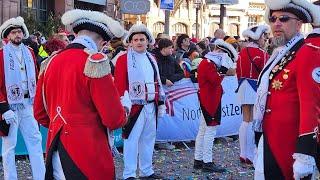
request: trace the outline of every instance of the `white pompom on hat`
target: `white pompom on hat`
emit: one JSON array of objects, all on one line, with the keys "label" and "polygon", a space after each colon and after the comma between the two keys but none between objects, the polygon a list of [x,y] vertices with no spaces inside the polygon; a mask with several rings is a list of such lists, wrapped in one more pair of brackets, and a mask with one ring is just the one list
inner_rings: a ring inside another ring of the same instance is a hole
[{"label": "white pompom on hat", "polygon": [[243,31],[242,35],[247,39],[251,38],[251,39],[255,40],[259,40],[261,36],[265,33],[268,33],[270,30],[268,26],[266,25],[260,25],[258,26],[254,26],[250,27],[244,31]]},{"label": "white pompom on hat", "polygon": [[272,12],[277,11],[282,11],[291,13],[295,15],[301,20],[305,23],[309,23],[320,24],[320,8],[306,0],[265,0],[265,3],[267,7],[266,9],[265,18],[266,22],[270,23],[269,18],[272,14]]},{"label": "white pompom on hat", "polygon": [[123,41],[124,45],[128,45],[129,44],[131,40],[133,35],[138,34],[145,34],[147,38],[150,45],[153,45],[155,42],[155,40],[148,28],[143,24],[134,24],[129,30],[129,31],[126,37],[125,37]]},{"label": "white pompom on hat", "polygon": [[116,21],[102,12],[86,10],[76,9],[75,9],[65,12],[61,18],[62,23],[65,25],[71,25],[73,29],[74,32],[77,33],[81,30],[87,30],[95,32],[99,34],[106,41],[108,41],[115,37],[122,37],[124,33],[124,29],[120,24],[118,21]]},{"label": "white pompom on hat", "polygon": [[29,37],[29,32],[24,22],[24,20],[21,16],[17,16],[19,17],[9,19],[3,23],[0,27],[1,39],[7,38],[8,34],[12,31],[11,30],[19,28],[22,29],[24,36],[25,39]]}]

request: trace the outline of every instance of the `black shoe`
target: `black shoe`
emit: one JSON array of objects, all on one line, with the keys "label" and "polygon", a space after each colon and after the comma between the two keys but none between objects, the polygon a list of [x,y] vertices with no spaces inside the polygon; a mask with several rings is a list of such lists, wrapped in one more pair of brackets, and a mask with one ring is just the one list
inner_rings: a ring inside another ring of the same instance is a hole
[{"label": "black shoe", "polygon": [[142,179],[164,179],[164,177],[156,174],[154,173],[152,175],[145,177],[140,178]]},{"label": "black shoe", "polygon": [[137,178],[131,177],[127,178],[124,180],[135,180]]},{"label": "black shoe", "polygon": [[196,169],[202,169],[203,165],[203,161],[197,160],[195,158],[194,163],[194,164],[193,168]]},{"label": "black shoe", "polygon": [[203,163],[203,165],[202,170],[206,172],[215,172],[222,173],[226,171],[226,169],[218,166],[213,163],[214,162],[211,162],[207,163]]}]

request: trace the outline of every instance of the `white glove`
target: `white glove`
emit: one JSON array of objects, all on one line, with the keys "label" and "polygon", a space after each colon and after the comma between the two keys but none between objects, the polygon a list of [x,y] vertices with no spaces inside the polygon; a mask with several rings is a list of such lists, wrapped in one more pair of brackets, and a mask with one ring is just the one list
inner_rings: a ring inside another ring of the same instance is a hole
[{"label": "white glove", "polygon": [[120,97],[122,106],[124,106],[129,112],[126,112],[129,114],[130,113],[132,105],[132,103],[129,97],[128,91],[125,91],[123,96]]},{"label": "white glove", "polygon": [[293,157],[295,160],[294,164],[293,165],[294,179],[299,180],[305,177],[306,177],[311,174],[312,175],[315,171],[315,161],[314,157],[307,155],[299,153],[295,153],[294,152]]},{"label": "white glove", "polygon": [[166,106],[164,105],[159,105],[158,108],[158,117],[163,117],[166,113]]},{"label": "white glove", "polygon": [[2,114],[2,119],[3,119],[5,120],[7,124],[16,124],[17,117],[15,113],[11,110],[10,110],[6,111],[6,112]]}]

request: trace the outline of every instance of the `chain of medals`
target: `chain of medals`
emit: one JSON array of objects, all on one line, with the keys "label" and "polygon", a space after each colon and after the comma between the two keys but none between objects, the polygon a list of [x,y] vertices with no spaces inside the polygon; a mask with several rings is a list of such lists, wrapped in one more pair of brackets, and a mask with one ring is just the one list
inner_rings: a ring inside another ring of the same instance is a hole
[{"label": "chain of medals", "polygon": [[269,80],[272,80],[276,75],[278,73],[282,70],[283,70],[284,67],[293,59],[296,52],[294,51],[293,50],[290,54],[290,52],[283,57],[280,62],[280,63],[277,64],[272,70],[269,76]]},{"label": "chain of medals", "polygon": [[291,62],[292,59],[294,59],[296,53],[296,49],[297,50],[303,45],[303,41],[299,41],[292,49],[292,50],[287,53],[281,60],[272,70],[269,76],[269,80],[272,80],[276,75],[277,74],[284,69],[285,66],[290,62]]}]

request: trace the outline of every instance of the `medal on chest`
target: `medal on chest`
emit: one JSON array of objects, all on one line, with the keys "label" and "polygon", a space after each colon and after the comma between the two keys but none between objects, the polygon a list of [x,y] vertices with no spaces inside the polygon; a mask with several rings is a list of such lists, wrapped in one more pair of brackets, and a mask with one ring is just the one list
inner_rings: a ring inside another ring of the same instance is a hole
[{"label": "medal on chest", "polygon": [[289,78],[289,74],[290,70],[286,69],[284,69],[284,73],[282,77],[283,77],[284,80],[287,80]]},{"label": "medal on chest", "polygon": [[280,90],[283,86],[283,82],[282,82],[279,80],[273,80],[272,84],[272,88],[276,90]]}]

